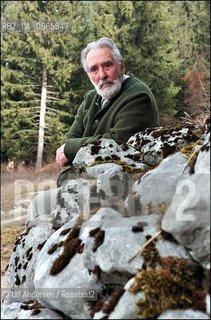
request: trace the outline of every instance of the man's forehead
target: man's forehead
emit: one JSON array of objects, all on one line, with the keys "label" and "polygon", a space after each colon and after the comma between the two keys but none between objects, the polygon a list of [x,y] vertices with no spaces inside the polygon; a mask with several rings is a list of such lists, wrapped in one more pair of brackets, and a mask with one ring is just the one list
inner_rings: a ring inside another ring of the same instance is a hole
[{"label": "man's forehead", "polygon": [[108,48],[99,48],[95,49],[91,49],[87,55],[86,60],[87,64],[91,64],[100,63],[107,61],[114,61],[112,54],[112,51]]}]

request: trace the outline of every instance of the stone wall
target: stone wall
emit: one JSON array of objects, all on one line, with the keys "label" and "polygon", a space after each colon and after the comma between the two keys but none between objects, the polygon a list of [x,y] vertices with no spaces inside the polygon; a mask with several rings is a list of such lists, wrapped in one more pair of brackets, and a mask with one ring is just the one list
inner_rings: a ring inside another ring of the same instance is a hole
[{"label": "stone wall", "polygon": [[73,162],[77,173],[63,185],[57,196],[57,207],[50,214],[33,217],[29,213],[25,231],[15,240],[13,252],[10,259],[7,271],[8,288],[2,294],[2,319],[138,319],[210,319],[209,301],[210,297],[209,277],[210,273],[210,132],[207,126],[201,128],[194,125],[149,129],[132,136],[126,144],[109,139],[102,139],[96,143],[82,146]]}]

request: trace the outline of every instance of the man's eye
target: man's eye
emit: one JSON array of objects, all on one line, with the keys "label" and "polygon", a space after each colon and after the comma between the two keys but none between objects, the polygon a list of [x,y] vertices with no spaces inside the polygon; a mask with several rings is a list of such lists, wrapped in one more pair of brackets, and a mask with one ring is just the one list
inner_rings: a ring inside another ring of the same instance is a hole
[{"label": "man's eye", "polygon": [[96,73],[98,69],[97,67],[93,67],[90,69],[90,73]]},{"label": "man's eye", "polygon": [[111,68],[113,65],[113,63],[108,63],[106,64],[105,65],[106,68]]}]

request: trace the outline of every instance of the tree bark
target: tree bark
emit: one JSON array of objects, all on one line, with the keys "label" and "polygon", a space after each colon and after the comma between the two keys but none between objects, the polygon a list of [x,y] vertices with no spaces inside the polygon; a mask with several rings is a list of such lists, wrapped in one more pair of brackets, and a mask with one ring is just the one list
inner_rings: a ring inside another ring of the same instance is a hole
[{"label": "tree bark", "polygon": [[42,85],[41,96],[40,114],[39,125],[38,141],[37,156],[36,165],[36,169],[38,169],[42,167],[43,156],[44,142],[45,124],[46,103],[47,93],[47,74],[45,69],[43,69]]}]

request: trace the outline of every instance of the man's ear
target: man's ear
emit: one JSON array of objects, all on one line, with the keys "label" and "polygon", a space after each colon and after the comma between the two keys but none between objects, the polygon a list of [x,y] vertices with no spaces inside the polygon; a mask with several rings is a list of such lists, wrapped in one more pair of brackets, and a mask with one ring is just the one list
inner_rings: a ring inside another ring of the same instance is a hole
[{"label": "man's ear", "polygon": [[121,63],[121,73],[124,74],[125,74],[126,69],[124,60],[122,60]]}]

